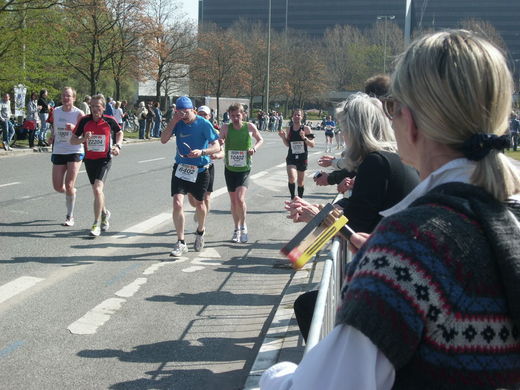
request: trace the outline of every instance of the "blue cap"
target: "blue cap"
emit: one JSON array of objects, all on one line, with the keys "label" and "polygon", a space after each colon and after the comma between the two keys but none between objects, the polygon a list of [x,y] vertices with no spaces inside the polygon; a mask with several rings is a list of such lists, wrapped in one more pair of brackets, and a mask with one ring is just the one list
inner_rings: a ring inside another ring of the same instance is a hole
[{"label": "blue cap", "polygon": [[191,100],[191,99],[186,96],[180,96],[176,101],[176,109],[193,109],[193,104]]}]

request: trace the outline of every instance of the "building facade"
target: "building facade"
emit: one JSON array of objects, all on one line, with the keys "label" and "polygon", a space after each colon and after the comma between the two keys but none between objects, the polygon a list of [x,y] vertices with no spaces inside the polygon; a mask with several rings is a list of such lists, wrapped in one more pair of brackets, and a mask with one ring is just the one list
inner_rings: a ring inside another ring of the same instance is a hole
[{"label": "building facade", "polygon": [[[378,16],[395,16],[394,20],[404,32],[406,0],[322,0],[318,2],[314,0],[271,0],[271,24],[273,28],[280,30],[287,28],[298,29],[315,36],[323,34],[325,30],[339,24],[353,25],[361,29],[367,28],[376,22]],[[520,68],[520,0],[412,0],[412,33],[419,30],[453,28],[458,27],[461,21],[467,19],[479,19],[490,23],[500,33],[508,48],[507,56],[512,67]],[[269,0],[199,0],[199,23],[211,22],[225,28],[229,27],[240,18],[263,22],[267,25]],[[519,74],[518,69],[514,73]]]}]

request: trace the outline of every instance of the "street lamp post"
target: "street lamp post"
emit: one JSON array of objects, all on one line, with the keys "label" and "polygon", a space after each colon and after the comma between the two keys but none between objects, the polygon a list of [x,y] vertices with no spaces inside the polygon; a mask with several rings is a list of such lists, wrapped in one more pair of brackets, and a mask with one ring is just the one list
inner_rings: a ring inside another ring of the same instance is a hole
[{"label": "street lamp post", "polygon": [[383,66],[383,73],[387,74],[386,73],[386,60],[387,40],[387,21],[389,20],[393,20],[395,19],[395,15],[380,15],[382,16],[377,16],[377,20],[384,20],[384,45]]}]

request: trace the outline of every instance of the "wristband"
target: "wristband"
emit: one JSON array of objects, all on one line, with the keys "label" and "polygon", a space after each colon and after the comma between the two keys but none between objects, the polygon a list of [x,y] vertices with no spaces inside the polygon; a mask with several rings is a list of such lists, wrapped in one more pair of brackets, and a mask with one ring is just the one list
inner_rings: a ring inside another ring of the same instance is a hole
[{"label": "wristband", "polygon": [[203,149],[202,148],[201,155],[201,156],[205,156],[206,155],[206,151]]},{"label": "wristband", "polygon": [[254,153],[256,153],[256,148],[254,147],[252,148]]},{"label": "wristband", "polygon": [[114,145],[114,146],[118,148],[120,151],[121,149],[121,145],[117,143]]}]

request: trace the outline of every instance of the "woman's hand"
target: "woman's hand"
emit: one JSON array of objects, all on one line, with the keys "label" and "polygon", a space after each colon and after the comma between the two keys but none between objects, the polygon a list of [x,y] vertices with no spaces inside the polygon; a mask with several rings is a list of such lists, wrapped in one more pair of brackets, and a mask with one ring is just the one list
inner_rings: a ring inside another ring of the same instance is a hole
[{"label": "woman's hand", "polygon": [[285,202],[285,208],[288,212],[287,218],[291,219],[295,222],[308,222],[314,218],[314,216],[318,214],[320,210],[317,205],[313,205],[305,201],[298,197],[295,197],[293,200]]},{"label": "woman's hand", "polygon": [[328,167],[332,165],[332,161],[334,160],[334,156],[327,155],[323,155],[318,161],[318,165],[322,167]]},{"label": "woman's hand", "polygon": [[349,190],[352,190],[354,186],[355,182],[355,177],[353,178],[346,178],[341,181],[337,186],[337,190],[339,193],[343,193]]},{"label": "woman's hand", "polygon": [[321,175],[317,177],[314,178],[314,182],[319,186],[324,186],[329,185],[328,180],[328,173],[324,172],[321,172]]},{"label": "woman's hand", "polygon": [[354,254],[356,254],[361,247],[363,246],[370,236],[370,234],[366,233],[354,233],[350,238],[349,240],[348,247],[350,251]]}]

